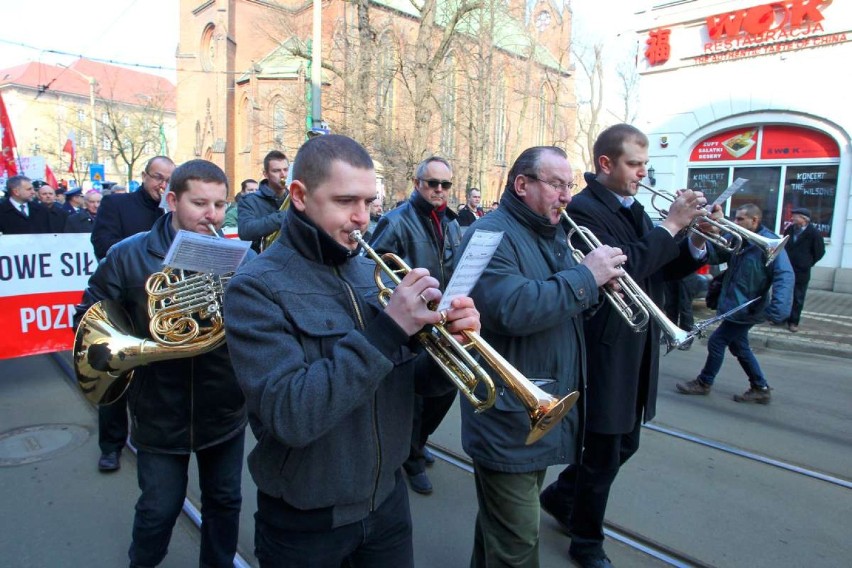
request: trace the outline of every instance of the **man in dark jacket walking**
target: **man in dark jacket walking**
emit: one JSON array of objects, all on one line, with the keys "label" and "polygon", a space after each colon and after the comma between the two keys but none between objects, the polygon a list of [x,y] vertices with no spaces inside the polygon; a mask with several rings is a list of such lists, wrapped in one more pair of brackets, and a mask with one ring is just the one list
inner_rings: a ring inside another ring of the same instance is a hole
[{"label": "man in dark jacket walking", "polygon": [[68,214],[56,200],[56,194],[55,189],[45,182],[41,182],[37,188],[37,196],[39,201],[47,211],[48,215],[48,233],[64,233],[65,225]]},{"label": "man in dark jacket walking", "polygon": [[[773,323],[778,324],[787,320],[791,308],[794,277],[786,251],[782,251],[768,267],[765,263],[765,255],[759,246],[746,241],[738,253],[733,255],[721,250],[714,250],[709,259],[711,264],[729,263],[722,281],[722,286],[718,302],[718,313],[724,313],[752,299],[759,298],[757,302],[726,318],[713,333],[708,341],[708,355],[703,368],[697,378],[688,382],[675,384],[679,393],[690,395],[708,395],[723,362],[726,348],[737,358],[748,378],[751,387],[743,394],[732,397],[738,402],[768,404],[771,399],[770,388],[748,343],[748,333],[753,326],[768,319]],[[753,204],[744,204],[735,211],[735,221],[739,226],[770,239],[779,238],[761,225],[762,213],[759,207]],[[771,286],[771,302],[769,296]]]},{"label": "man in dark jacket walking", "polygon": [[[620,468],[638,449],[641,423],[654,418],[658,376],[660,327],[652,318],[644,332],[636,333],[607,301],[585,324],[589,382],[586,403],[586,430],[582,463],[577,467],[569,466],[542,495],[542,506],[571,531],[572,541],[569,553],[574,561],[584,567],[605,567],[611,565],[603,549],[603,522],[610,488]],[[635,197],[639,183],[647,176],[648,138],[640,131],[626,123],[609,127],[600,134],[593,147],[595,174],[586,174],[587,187],[570,202],[568,213],[578,225],[586,227],[604,244],[621,248],[627,256],[626,270],[653,302],[659,306],[663,303],[665,280],[681,278],[699,267],[706,254],[704,240],[698,237],[678,239],[677,234],[704,212],[700,208],[707,202],[701,193],[686,190],[672,203],[667,216],[656,228]]]},{"label": "man in dark jacket walking", "polygon": [[[376,198],[375,172],[371,158],[360,144],[344,136],[328,135],[311,138],[299,149],[293,165],[292,206],[286,211],[279,239],[233,277],[226,295],[225,312],[228,343],[258,443],[249,456],[249,468],[258,489],[255,540],[255,553],[262,567],[305,566],[413,567],[412,533],[407,491],[399,468],[408,453],[415,379],[435,366],[425,353],[415,357],[411,335],[443,318],[427,306],[441,296],[437,280],[418,267],[403,278],[384,309],[378,304],[373,261],[360,256],[350,233],[367,229],[370,203]],[[448,331],[479,330],[479,319],[470,298],[456,298],[446,316]]]},{"label": "man in dark jacket walking", "polygon": [[[534,147],[523,152],[512,166],[498,210],[473,223],[465,235],[465,246],[478,230],[505,232],[501,243],[471,294],[481,311],[484,339],[530,380],[558,400],[585,387],[584,347],[582,313],[598,304],[600,287],[624,272],[618,267],[627,259],[618,248],[603,246],[587,255],[578,266],[568,250],[565,232],[560,224],[560,210],[570,203],[574,177],[564,151],[555,147]],[[479,415],[465,398],[461,403],[463,449],[473,458],[479,510],[476,521],[472,567],[510,566],[520,568],[537,568],[540,512],[538,497],[548,465],[578,463],[582,441],[582,403],[574,406],[558,425],[531,446],[525,443],[531,426],[527,408],[491,373],[499,390],[494,406]]]},{"label": "man in dark jacket walking", "polygon": [[[141,187],[136,192],[125,194],[112,194],[102,200],[91,233],[91,240],[96,258],[100,260],[105,257],[109,248],[123,239],[141,232],[150,230],[154,223],[165,213],[160,206],[163,193],[168,186],[175,166],[172,160],[165,156],[156,156],[147,162],[142,174],[143,179]],[[101,453],[98,463],[99,471],[110,472],[120,469],[120,456],[126,441],[128,430],[126,396],[122,397],[112,405],[98,407],[99,421],[99,445]]]},{"label": "man in dark jacket walking", "polygon": [[[245,400],[234,375],[226,345],[222,345],[204,354],[152,363],[136,368],[129,394],[132,422],[131,440],[137,449],[137,473],[141,494],[137,503],[129,554],[131,566],[157,566],[165,557],[173,528],[185,498],[189,459],[193,452],[196,456],[201,490],[202,512],[200,566],[231,568],[236,551],[241,500],[241,477],[246,419]],[[210,235],[210,226],[221,227],[227,204],[227,178],[219,166],[203,160],[191,160],[174,171],[172,187],[167,197],[171,212],[156,221],[150,231],[126,239],[113,247],[90,280],[75,318],[77,324],[87,309],[100,300],[117,300],[127,311],[136,331],[151,340],[145,282],[152,273],[162,270],[164,258],[178,230],[183,230]]]},{"label": "man in dark jacket walking", "polygon": [[[371,246],[381,253],[393,253],[400,256],[409,266],[426,268],[432,276],[438,279],[442,291],[449,281],[457,261],[457,254],[461,241],[461,230],[455,213],[447,205],[448,192],[452,185],[452,169],[448,161],[439,157],[431,157],[419,163],[413,182],[414,190],[406,203],[385,214],[378,222],[371,238]],[[428,437],[436,430],[451,407],[457,392],[440,374],[435,378],[433,391],[416,399],[411,452],[404,466],[413,490],[422,494],[431,494],[433,487],[425,471],[425,463],[429,454],[425,447]]]},{"label": "man in dark jacket walking", "polygon": [[795,275],[795,284],[793,292],[793,301],[787,328],[792,332],[798,331],[802,311],[811,274],[811,268],[825,255],[825,247],[823,238],[819,231],[810,222],[812,213],[806,208],[800,207],[792,210],[791,223],[783,233],[790,237],[785,249],[787,253]]},{"label": "man in dark jacket walking", "polygon": [[274,149],[264,157],[264,177],[256,191],[245,195],[239,202],[237,227],[239,239],[252,241],[252,248],[257,252],[261,252],[265,238],[274,232],[279,230],[284,217],[284,212],[279,209],[289,194],[286,185],[290,164],[285,154]]},{"label": "man in dark jacket walking", "polygon": [[99,192],[92,190],[85,195],[85,205],[83,209],[77,213],[68,216],[63,232],[68,233],[91,233],[93,229],[94,224],[100,204],[102,200],[102,196]]},{"label": "man in dark jacket walking", "polygon": [[33,185],[30,179],[22,175],[9,177],[6,183],[6,199],[0,202],[0,233],[9,235],[18,234],[36,234],[49,232],[49,220],[47,210],[33,199],[34,193]]}]

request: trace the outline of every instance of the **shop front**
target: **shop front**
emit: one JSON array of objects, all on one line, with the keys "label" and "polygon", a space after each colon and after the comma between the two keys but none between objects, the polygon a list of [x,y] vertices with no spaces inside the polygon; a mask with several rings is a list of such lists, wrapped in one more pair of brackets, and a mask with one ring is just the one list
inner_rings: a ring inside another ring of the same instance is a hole
[{"label": "shop front", "polygon": [[646,50],[640,63],[642,110],[637,124],[650,138],[649,163],[656,188],[671,190],[687,187],[703,191],[712,201],[740,178],[742,187],[725,201],[725,212],[730,215],[741,204],[754,203],[762,209],[764,226],[780,234],[790,222],[792,208],[805,207],[811,210],[813,223],[825,238],[827,254],[813,272],[811,287],[852,293],[852,215],[849,150],[852,125],[852,104],[841,79],[852,58],[852,7],[850,3],[825,0],[789,0],[785,2],[695,1],[670,3],[640,13],[638,36]]}]

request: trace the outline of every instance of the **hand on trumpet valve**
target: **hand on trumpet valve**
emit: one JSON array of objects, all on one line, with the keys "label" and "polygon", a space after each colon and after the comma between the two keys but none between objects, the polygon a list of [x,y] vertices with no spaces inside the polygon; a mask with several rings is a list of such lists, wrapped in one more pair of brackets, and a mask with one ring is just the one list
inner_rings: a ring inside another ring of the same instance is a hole
[{"label": "hand on trumpet valve", "polygon": [[599,287],[613,280],[624,276],[625,272],[622,266],[627,260],[627,258],[620,249],[606,245],[602,245],[595,248],[585,255],[581,264],[585,266],[591,271],[597,285]]},{"label": "hand on trumpet valve", "polygon": [[462,333],[464,331],[473,331],[478,333],[481,329],[480,314],[476,309],[473,300],[468,297],[457,297],[452,300],[451,307],[446,313],[446,329],[459,341],[463,343],[466,339]]},{"label": "hand on trumpet valve", "polygon": [[[702,232],[705,233],[720,234],[721,230],[718,224],[713,224],[706,221],[706,218],[698,221],[695,226]],[[714,221],[718,221],[724,218],[724,213],[721,205],[715,204],[717,205],[713,205],[712,210],[707,217]]]},{"label": "hand on trumpet valve", "polygon": [[677,192],[677,197],[671,204],[667,212],[666,217],[661,224],[673,234],[676,234],[689,226],[695,219],[709,214],[704,208],[708,202],[701,192],[685,189]]},{"label": "hand on trumpet valve", "polygon": [[394,320],[409,336],[413,336],[425,326],[440,323],[444,317],[441,313],[435,311],[431,308],[440,301],[442,295],[439,289],[439,282],[429,275],[429,271],[423,268],[415,268],[408,272],[399,284],[395,288],[385,309],[386,314]]}]

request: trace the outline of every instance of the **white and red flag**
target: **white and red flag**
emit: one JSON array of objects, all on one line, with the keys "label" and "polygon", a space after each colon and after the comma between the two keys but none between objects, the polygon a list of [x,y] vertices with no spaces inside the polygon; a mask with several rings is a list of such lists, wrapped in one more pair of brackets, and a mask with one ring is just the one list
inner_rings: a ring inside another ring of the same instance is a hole
[{"label": "white and red flag", "polygon": [[16,143],[10,119],[3,101],[2,95],[0,95],[0,176],[10,177],[18,174],[18,169],[15,158]]},{"label": "white and red flag", "polygon": [[75,134],[73,129],[69,134],[67,139],[63,147],[62,152],[70,154],[68,173],[74,173],[74,166],[76,154],[76,147]]}]

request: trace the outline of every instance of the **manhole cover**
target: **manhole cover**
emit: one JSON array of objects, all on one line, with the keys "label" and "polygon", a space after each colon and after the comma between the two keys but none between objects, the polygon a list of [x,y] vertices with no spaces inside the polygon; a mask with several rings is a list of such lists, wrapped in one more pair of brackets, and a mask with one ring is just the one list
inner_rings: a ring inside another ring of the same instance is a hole
[{"label": "manhole cover", "polygon": [[0,434],[0,466],[10,466],[26,464],[53,458],[75,449],[83,444],[89,436],[89,431],[84,427],[68,424],[49,424],[20,428]]}]

